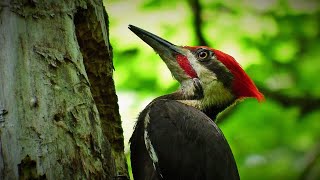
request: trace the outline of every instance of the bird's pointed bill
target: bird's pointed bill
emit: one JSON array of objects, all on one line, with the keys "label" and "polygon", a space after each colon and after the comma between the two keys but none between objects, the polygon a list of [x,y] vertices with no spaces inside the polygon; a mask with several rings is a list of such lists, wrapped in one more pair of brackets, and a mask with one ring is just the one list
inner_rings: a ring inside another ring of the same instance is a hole
[{"label": "bird's pointed bill", "polygon": [[157,53],[161,54],[166,53],[171,53],[169,54],[175,53],[182,54],[184,53],[181,48],[162,38],[158,36],[133,25],[129,25],[129,29],[133,32],[145,42],[153,48]]},{"label": "bird's pointed bill", "polygon": [[160,56],[166,64],[170,70],[173,76],[180,82],[184,80],[197,77],[196,73],[190,64],[187,57],[186,58],[187,51],[185,48],[175,45],[168,41],[160,37],[133,25],[129,25],[129,29],[133,32],[146,43],[154,49]]}]

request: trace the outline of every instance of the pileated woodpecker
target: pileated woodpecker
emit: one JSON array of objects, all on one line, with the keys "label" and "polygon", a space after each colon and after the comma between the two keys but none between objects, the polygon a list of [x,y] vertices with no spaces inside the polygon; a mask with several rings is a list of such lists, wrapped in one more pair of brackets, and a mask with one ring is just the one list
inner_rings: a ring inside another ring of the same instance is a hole
[{"label": "pileated woodpecker", "polygon": [[233,57],[218,50],[203,46],[192,47],[188,46],[177,46],[153,34],[135,26],[129,24],[129,29],[155,50],[166,64],[174,77],[181,85],[177,91],[170,94],[161,96],[153,100],[140,114],[130,141],[132,171],[135,180],[161,180],[159,179],[172,180],[234,180],[239,179],[237,167],[231,150],[222,132],[214,122],[217,114],[232,104],[237,100],[247,97],[254,97],[260,101],[264,98],[255,85]]}]

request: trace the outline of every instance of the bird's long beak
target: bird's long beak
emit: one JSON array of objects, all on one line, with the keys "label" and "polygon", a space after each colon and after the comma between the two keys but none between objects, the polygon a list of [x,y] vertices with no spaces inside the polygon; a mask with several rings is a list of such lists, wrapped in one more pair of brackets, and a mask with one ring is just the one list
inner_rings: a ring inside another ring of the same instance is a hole
[{"label": "bird's long beak", "polygon": [[145,42],[149,45],[158,53],[163,55],[165,53],[171,53],[169,54],[176,53],[181,54],[183,53],[182,48],[171,43],[166,40],[165,40],[158,36],[133,25],[129,25],[129,27],[127,27]]},{"label": "bird's long beak", "polygon": [[190,78],[190,76],[185,73],[183,68],[178,64],[182,62],[178,62],[178,57],[186,57],[187,51],[185,48],[175,45],[160,37],[142,29],[132,25],[130,25],[127,27],[146,43],[150,46],[158,53],[169,69],[174,77],[180,82],[186,79]]}]

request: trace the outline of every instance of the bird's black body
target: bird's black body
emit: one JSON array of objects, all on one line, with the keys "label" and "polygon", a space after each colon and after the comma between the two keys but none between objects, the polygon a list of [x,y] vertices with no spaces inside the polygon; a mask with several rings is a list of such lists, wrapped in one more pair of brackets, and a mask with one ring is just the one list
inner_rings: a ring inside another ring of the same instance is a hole
[{"label": "bird's black body", "polygon": [[[159,99],[149,104],[140,115],[133,134],[131,138],[131,157],[132,169],[135,180],[154,180],[158,179],[175,180],[223,180],[234,180],[239,179],[237,168],[230,148],[221,131],[211,119],[198,109],[184,104],[174,100],[163,99]],[[144,136],[146,130],[159,161],[154,164],[146,147]],[[149,121],[147,126],[145,126],[146,121]]]}]

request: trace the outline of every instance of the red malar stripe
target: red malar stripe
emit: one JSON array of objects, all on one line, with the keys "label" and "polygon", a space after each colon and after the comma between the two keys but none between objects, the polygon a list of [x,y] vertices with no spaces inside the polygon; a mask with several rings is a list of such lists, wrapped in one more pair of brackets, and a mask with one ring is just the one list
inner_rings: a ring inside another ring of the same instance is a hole
[{"label": "red malar stripe", "polygon": [[181,68],[192,78],[197,78],[197,75],[195,71],[192,67],[189,61],[186,56],[179,54],[176,57],[176,59]]}]

